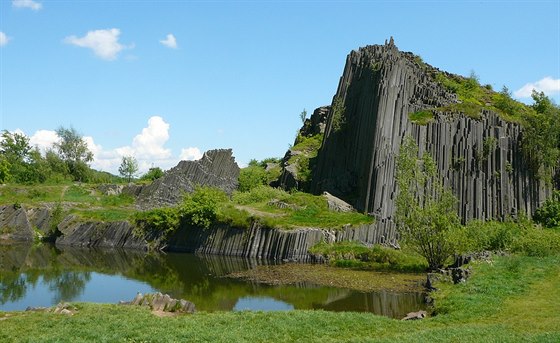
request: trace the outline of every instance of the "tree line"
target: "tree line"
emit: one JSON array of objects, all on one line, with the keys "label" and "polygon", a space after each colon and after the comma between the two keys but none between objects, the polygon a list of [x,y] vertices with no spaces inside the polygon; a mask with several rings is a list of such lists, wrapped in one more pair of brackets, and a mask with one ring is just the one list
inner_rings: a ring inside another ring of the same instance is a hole
[{"label": "tree line", "polygon": [[[93,161],[93,154],[82,135],[73,128],[59,127],[56,131],[59,139],[42,154],[37,147],[31,147],[30,138],[21,133],[4,130],[0,136],[0,183],[32,184],[49,182],[54,183],[69,181],[100,183],[119,182],[124,181],[131,182],[138,172],[138,161],[132,156],[124,156],[119,167],[119,172],[123,179],[109,173],[92,169],[89,164]],[[158,167],[151,168],[141,179],[150,181],[162,177],[163,171]]]}]

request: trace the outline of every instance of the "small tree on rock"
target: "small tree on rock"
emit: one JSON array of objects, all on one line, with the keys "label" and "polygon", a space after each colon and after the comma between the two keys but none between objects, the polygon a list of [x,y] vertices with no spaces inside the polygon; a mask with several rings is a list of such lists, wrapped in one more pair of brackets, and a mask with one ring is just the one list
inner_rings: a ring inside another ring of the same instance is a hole
[{"label": "small tree on rock", "polygon": [[130,182],[133,176],[137,173],[138,169],[138,163],[136,159],[132,156],[124,156],[118,170],[119,170],[120,175],[127,178],[127,182]]},{"label": "small tree on rock", "polygon": [[456,199],[449,189],[445,188],[438,176],[435,163],[431,156],[427,153],[418,159],[418,148],[412,137],[407,137],[401,147],[397,163],[397,181],[399,192],[396,201],[397,208],[396,215],[397,226],[402,239],[427,260],[430,270],[440,269],[449,257],[456,253],[462,241],[459,218],[455,211]]}]

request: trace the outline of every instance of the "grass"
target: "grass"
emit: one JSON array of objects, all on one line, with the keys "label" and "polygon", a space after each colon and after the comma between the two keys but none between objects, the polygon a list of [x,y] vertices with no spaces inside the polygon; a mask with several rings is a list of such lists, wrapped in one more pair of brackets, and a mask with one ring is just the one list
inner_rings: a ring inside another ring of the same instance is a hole
[{"label": "grass", "polygon": [[[260,186],[253,189],[249,192],[234,194],[233,199],[234,204],[242,205],[248,209],[253,219],[257,220],[266,226],[285,229],[305,227],[336,228],[341,228],[345,225],[355,225],[368,224],[373,222],[373,218],[360,213],[354,212],[344,213],[329,211],[327,202],[323,196],[317,196],[301,192],[288,193],[284,191],[266,186]],[[285,208],[281,208],[272,201],[278,201],[285,205]]]},{"label": "grass", "polygon": [[438,72],[435,77],[435,81],[440,84],[449,91],[456,94],[459,102],[450,104],[446,106],[419,111],[409,114],[410,121],[419,125],[425,125],[432,121],[434,116],[433,112],[454,113],[461,113],[466,116],[476,120],[480,120],[484,110],[496,112],[505,121],[523,124],[526,116],[534,115],[534,111],[528,106],[512,99],[507,89],[500,92],[493,91],[491,87],[480,85],[478,81],[477,76],[473,74],[468,77]]},{"label": "grass", "polygon": [[493,263],[480,262],[473,265],[473,275],[465,284],[453,285],[440,283],[436,285],[440,290],[434,294],[438,315],[421,321],[404,322],[366,313],[309,311],[271,312],[201,312],[191,315],[163,318],[155,317],[147,309],[114,305],[78,304],[78,313],[73,316],[24,312],[0,313],[0,341],[5,342],[82,342],[86,341],[163,342],[189,341],[196,342],[291,342],[295,341],[316,342],[536,342],[560,342],[560,317],[557,310],[560,306],[560,258],[556,256],[541,258],[516,256],[496,257]]},{"label": "grass", "polygon": [[422,272],[426,270],[428,266],[425,260],[417,254],[407,249],[399,250],[378,245],[372,247],[368,247],[358,242],[351,242],[347,241],[332,244],[326,243],[319,243],[310,249],[310,253],[323,256],[332,265],[340,267],[346,267],[380,271],[418,272]]},{"label": "grass", "polygon": [[41,206],[47,203],[67,204],[73,206],[69,212],[77,215],[83,219],[105,221],[117,221],[130,219],[134,211],[133,206],[134,200],[131,196],[123,195],[105,195],[98,192],[95,185],[89,184],[80,184],[65,183],[57,185],[8,185],[0,186],[0,204],[14,204],[25,205],[31,207]]},{"label": "grass", "polygon": [[425,111],[420,111],[414,112],[409,114],[409,118],[411,122],[420,125],[426,125],[431,122],[434,121],[434,115],[432,111],[423,110]]},{"label": "grass", "polygon": [[290,157],[288,164],[297,166],[297,179],[301,182],[309,182],[311,179],[312,161],[317,155],[322,144],[323,134],[318,134],[308,137],[298,136],[296,142],[298,143],[290,150],[300,152]]}]

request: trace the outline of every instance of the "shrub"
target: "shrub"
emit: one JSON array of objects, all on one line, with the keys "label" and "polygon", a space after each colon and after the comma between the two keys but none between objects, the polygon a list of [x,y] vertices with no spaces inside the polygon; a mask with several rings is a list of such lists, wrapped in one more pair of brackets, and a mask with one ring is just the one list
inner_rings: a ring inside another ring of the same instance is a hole
[{"label": "shrub", "polygon": [[252,165],[254,166],[249,166],[240,170],[238,190],[242,192],[246,192],[251,190],[256,187],[261,185],[265,185],[267,182],[267,177],[265,169],[258,165]]},{"label": "shrub", "polygon": [[533,228],[524,231],[512,244],[512,251],[529,256],[539,257],[543,257],[560,254],[560,232],[553,230],[533,227]]},{"label": "shrub", "polygon": [[209,228],[212,223],[216,220],[219,205],[228,201],[226,193],[216,188],[206,187],[197,187],[193,193],[185,196],[184,200],[179,207],[179,214],[181,221],[190,226]]},{"label": "shrub", "polygon": [[535,211],[534,220],[538,223],[550,228],[560,227],[560,191],[554,191],[552,197],[544,202],[542,206]]},{"label": "shrub", "polygon": [[140,180],[143,181],[153,181],[163,176],[164,174],[163,170],[161,168],[157,167],[152,167],[154,168],[150,168],[145,174],[141,176]]}]

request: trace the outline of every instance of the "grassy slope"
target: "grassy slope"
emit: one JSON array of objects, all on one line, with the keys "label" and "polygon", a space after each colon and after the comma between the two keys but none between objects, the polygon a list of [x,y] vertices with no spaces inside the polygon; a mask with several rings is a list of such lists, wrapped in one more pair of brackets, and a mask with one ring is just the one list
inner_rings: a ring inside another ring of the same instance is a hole
[{"label": "grassy slope", "polygon": [[40,313],[0,313],[0,342],[19,341],[126,341],[130,342],[149,341],[201,341],[224,342],[243,341],[266,342],[270,341],[283,342],[297,341],[324,342],[338,341],[363,342],[367,341],[390,342],[554,342],[560,341],[560,257],[536,258],[514,256],[497,258],[494,263],[479,263],[474,266],[474,274],[467,283],[455,286],[440,284],[441,289],[436,295],[438,316],[421,321],[403,322],[364,313],[338,313],[318,311],[198,313],[194,315],[160,319],[144,309],[105,305],[82,304],[79,313],[72,317]]}]

